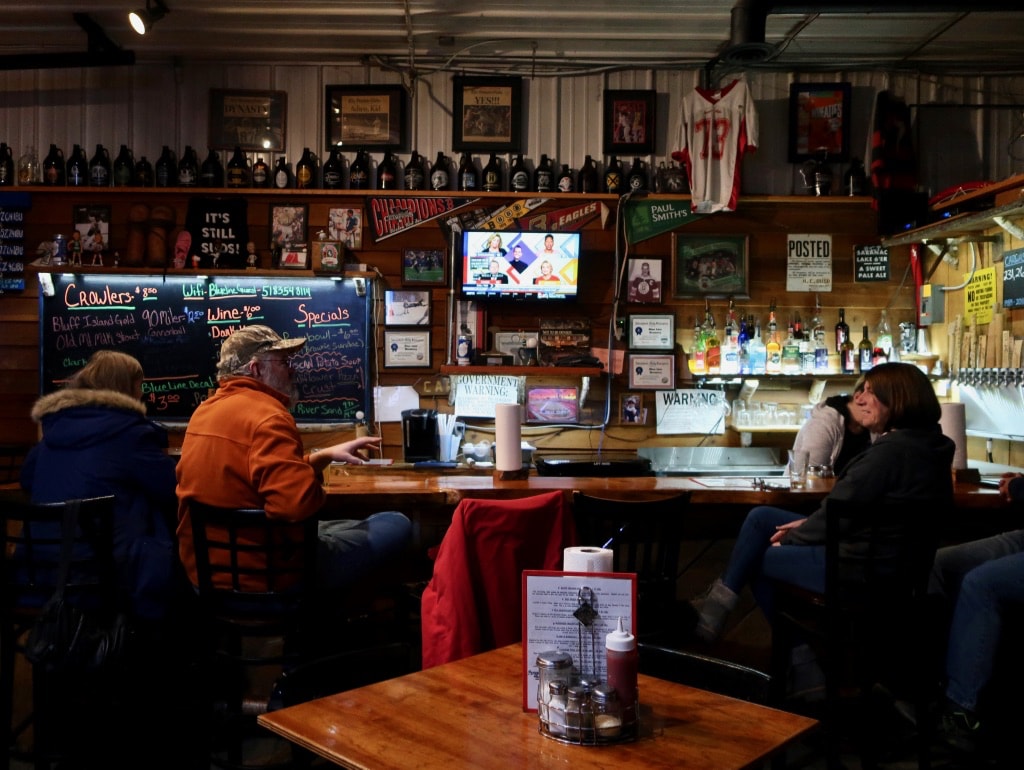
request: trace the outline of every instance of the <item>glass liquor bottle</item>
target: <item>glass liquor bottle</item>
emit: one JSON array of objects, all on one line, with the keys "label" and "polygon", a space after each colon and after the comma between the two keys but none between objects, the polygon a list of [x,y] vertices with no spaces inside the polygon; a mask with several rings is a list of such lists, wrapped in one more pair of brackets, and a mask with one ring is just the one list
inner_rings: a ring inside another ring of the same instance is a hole
[{"label": "glass liquor bottle", "polygon": [[206,188],[217,188],[224,187],[224,170],[218,153],[211,148],[206,159],[204,159],[199,172],[199,186]]},{"label": "glass liquor bottle", "polygon": [[448,190],[450,187],[450,164],[448,158],[439,150],[434,163],[431,167],[430,172],[430,188],[435,191]]},{"label": "glass liquor bottle", "polygon": [[535,192],[553,192],[555,183],[554,172],[550,160],[546,154],[542,154],[541,159],[534,172],[534,182],[533,187]]},{"label": "glass liquor bottle", "polygon": [[731,375],[738,374],[740,370],[740,348],[738,340],[737,323],[735,313],[734,300],[730,297],[721,344],[721,357],[720,372],[724,375]]},{"label": "glass liquor bottle", "polygon": [[847,336],[843,340],[839,347],[840,365],[840,369],[843,374],[855,374],[857,370],[857,350],[851,339]]},{"label": "glass liquor bottle", "polygon": [[777,326],[775,298],[773,298],[770,305],[768,326],[767,331],[767,338],[765,342],[766,350],[766,374],[780,374],[782,369],[782,355]]},{"label": "glass liquor bottle", "polygon": [[767,366],[767,353],[766,346],[762,338],[761,327],[759,321],[755,325],[754,335],[749,344],[750,373],[754,375],[762,375],[766,374]]},{"label": "glass liquor bottle", "polygon": [[267,188],[271,186],[271,182],[272,176],[270,168],[262,156],[258,156],[253,165],[252,174],[253,188]]},{"label": "glass liquor bottle", "polygon": [[377,170],[377,189],[386,190],[394,190],[398,188],[398,174],[394,156],[391,152],[385,151]]},{"label": "glass liquor bottle", "polygon": [[623,170],[616,156],[612,155],[606,167],[604,175],[604,192],[612,194],[621,194],[624,190]]},{"label": "glass liquor bottle", "polygon": [[111,163],[109,153],[101,144],[97,144],[95,153],[89,164],[89,182],[90,186],[101,187],[109,187],[111,183]]},{"label": "glass liquor bottle", "polygon": [[693,341],[688,361],[688,365],[689,371],[693,374],[702,375],[707,373],[706,365],[704,340],[699,316],[695,316],[694,322]]},{"label": "glass liquor bottle", "polygon": [[862,338],[858,345],[858,359],[861,372],[868,372],[872,367],[872,357],[874,349],[868,334],[868,325],[864,324],[862,328]]},{"label": "glass liquor bottle", "polygon": [[791,375],[795,374],[799,374],[801,361],[799,343],[795,335],[795,328],[792,321],[788,326],[788,333],[786,338],[782,345],[782,373]]},{"label": "glass liquor bottle", "polygon": [[65,183],[65,159],[62,151],[55,144],[51,144],[49,152],[42,164],[42,174],[43,184],[47,186],[63,186]]},{"label": "glass liquor bottle", "polygon": [[599,181],[597,169],[591,156],[586,154],[584,163],[580,168],[577,175],[577,188],[578,192],[591,194],[599,192]]},{"label": "glass liquor bottle", "polygon": [[713,375],[721,374],[721,343],[717,332],[715,319],[709,305],[709,301],[705,298],[705,319],[702,327],[705,349],[705,360],[708,374]]},{"label": "glass liquor bottle", "polygon": [[820,303],[820,298],[816,295],[815,307],[814,314],[811,320],[811,344],[814,354],[814,370],[818,372],[823,372],[828,370],[828,352],[826,342],[825,326],[823,321]]},{"label": "glass liquor bottle", "polygon": [[425,189],[426,179],[424,172],[424,158],[418,152],[414,150],[404,170],[404,177],[405,189],[418,191]]},{"label": "glass liquor bottle", "polygon": [[881,355],[886,361],[893,360],[893,344],[892,333],[888,318],[886,309],[882,309],[878,326],[876,331],[875,348],[881,351]]},{"label": "glass liquor bottle", "polygon": [[842,347],[842,343],[850,338],[850,334],[849,327],[845,320],[845,308],[839,308],[839,318],[835,326],[835,331],[836,353],[841,352]]},{"label": "glass liquor bottle", "polygon": [[225,183],[228,188],[247,188],[251,186],[252,175],[247,159],[239,146],[236,146],[232,157],[227,164],[226,177]]},{"label": "glass liquor bottle", "polygon": [[132,185],[134,162],[132,154],[126,144],[120,145],[118,154],[113,161],[112,182],[114,187],[126,187]]},{"label": "glass liquor bottle", "polygon": [[524,193],[529,192],[530,188],[530,177],[523,160],[522,153],[515,156],[510,169],[509,178],[509,184],[511,192]]},{"label": "glass liquor bottle", "polygon": [[479,183],[477,171],[470,154],[467,152],[461,154],[459,167],[457,173],[458,191],[476,191],[479,187]]},{"label": "glass liquor bottle", "polygon": [[500,163],[495,153],[491,153],[487,164],[484,166],[482,176],[482,190],[488,192],[496,192],[502,190],[502,172]]}]

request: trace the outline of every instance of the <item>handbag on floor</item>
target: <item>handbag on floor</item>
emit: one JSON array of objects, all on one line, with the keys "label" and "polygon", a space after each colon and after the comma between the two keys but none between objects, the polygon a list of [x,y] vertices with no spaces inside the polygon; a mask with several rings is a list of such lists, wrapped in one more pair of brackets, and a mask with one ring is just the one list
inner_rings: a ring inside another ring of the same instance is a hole
[{"label": "handbag on floor", "polygon": [[79,512],[79,501],[69,501],[65,506],[63,521],[60,560],[55,591],[43,607],[31,630],[26,643],[25,656],[34,666],[42,666],[48,673],[69,674],[83,674],[100,672],[115,666],[126,658],[132,635],[131,619],[123,612],[108,613],[102,610],[79,607],[66,600],[65,593]]}]

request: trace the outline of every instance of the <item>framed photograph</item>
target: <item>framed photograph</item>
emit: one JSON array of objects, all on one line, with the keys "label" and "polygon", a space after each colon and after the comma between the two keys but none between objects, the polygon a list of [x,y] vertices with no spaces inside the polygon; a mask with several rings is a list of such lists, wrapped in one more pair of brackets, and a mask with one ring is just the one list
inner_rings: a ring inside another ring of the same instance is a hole
[{"label": "framed photograph", "polygon": [[518,77],[489,77],[455,76],[453,80],[453,150],[458,151],[469,151],[518,152],[521,148],[522,100],[522,79]]},{"label": "framed photograph", "polygon": [[307,235],[308,209],[307,204],[279,203],[271,205],[270,212],[271,246],[286,247],[291,245],[307,243]]},{"label": "framed photograph", "polygon": [[673,263],[673,297],[680,297],[748,297],[748,237],[739,235],[707,235],[687,236],[674,233],[672,237]]},{"label": "framed photograph", "polygon": [[629,388],[634,389],[659,390],[671,390],[675,388],[675,355],[655,355],[629,354]]},{"label": "framed photograph", "polygon": [[385,291],[385,326],[430,326],[430,291]]},{"label": "framed photograph", "polygon": [[625,425],[645,425],[647,422],[647,409],[644,398],[644,394],[640,392],[625,392],[620,395],[619,402],[619,423]]},{"label": "framed photograph", "polygon": [[303,243],[298,245],[286,245],[282,248],[279,267],[283,268],[294,269],[306,269],[308,266],[308,250]]},{"label": "framed photograph", "polygon": [[235,90],[211,89],[209,107],[209,145],[210,149],[231,150],[239,146],[243,151],[282,152],[286,149],[285,132],[287,109],[287,96],[285,91]]},{"label": "framed photograph", "polygon": [[109,229],[111,218],[111,207],[107,205],[77,205],[72,208],[74,228],[67,239],[67,264],[94,264],[102,265],[102,255],[109,249],[110,239]]},{"label": "framed photograph", "polygon": [[447,281],[446,267],[447,263],[445,251],[440,249],[407,249],[403,250],[402,275],[402,286],[447,286]]},{"label": "framed photograph", "polygon": [[339,241],[348,249],[362,249],[363,209],[356,207],[351,208],[329,208],[328,227],[329,239]]},{"label": "framed photograph", "polygon": [[675,315],[670,314],[662,315],[632,315],[628,317],[629,331],[629,348],[637,350],[674,350]]},{"label": "framed photograph", "polygon": [[662,273],[663,265],[661,259],[643,257],[645,258],[629,258],[627,268],[627,302],[637,304],[661,304],[663,295],[662,290],[663,282]]},{"label": "framed photograph", "polygon": [[431,368],[431,335],[429,330],[412,330],[392,331],[384,330],[384,366],[388,368]]},{"label": "framed photograph", "polygon": [[312,251],[313,269],[328,272],[340,272],[344,258],[343,248],[339,241],[323,240],[317,240],[312,243]]},{"label": "framed photograph", "polygon": [[654,152],[655,142],[655,116],[656,90],[606,90],[604,94],[603,109],[603,150],[605,154],[649,154]]},{"label": "framed photograph", "polygon": [[328,148],[341,144],[347,147],[360,147],[371,149],[405,150],[409,141],[409,130],[407,113],[408,96],[404,87],[400,85],[326,85],[325,90],[325,135]]},{"label": "framed photograph", "polygon": [[[533,350],[534,360],[538,343],[539,331],[515,331],[513,332],[493,332],[493,349],[505,355],[511,355],[518,359],[520,349]],[[532,346],[529,341],[533,340]],[[520,363],[517,359],[515,363]]]},{"label": "framed photograph", "polygon": [[808,83],[792,83],[790,87],[789,163],[799,163],[812,159],[840,162],[848,162],[850,151],[851,109],[851,83],[812,84]]}]

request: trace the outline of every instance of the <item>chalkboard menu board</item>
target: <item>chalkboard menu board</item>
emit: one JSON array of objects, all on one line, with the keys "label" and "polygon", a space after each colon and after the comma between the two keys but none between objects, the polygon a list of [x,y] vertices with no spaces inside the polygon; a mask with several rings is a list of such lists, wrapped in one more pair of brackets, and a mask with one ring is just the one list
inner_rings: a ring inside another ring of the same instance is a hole
[{"label": "chalkboard menu board", "polygon": [[1003,308],[1019,308],[1024,307],[1024,249],[1016,249],[1004,253],[1003,264]]},{"label": "chalkboard menu board", "polygon": [[307,345],[292,359],[299,399],[293,411],[299,422],[342,422],[360,420],[367,412],[367,372],[371,283],[367,282],[366,296],[358,296],[352,279],[233,276],[88,275],[52,274],[53,291],[41,291],[41,386],[44,393],[55,390],[98,349],[115,349],[131,354],[141,362],[145,373],[144,394],[150,416],[158,420],[186,420],[216,385],[216,368],[221,343],[234,331],[248,324],[265,324],[285,337],[306,337]]}]

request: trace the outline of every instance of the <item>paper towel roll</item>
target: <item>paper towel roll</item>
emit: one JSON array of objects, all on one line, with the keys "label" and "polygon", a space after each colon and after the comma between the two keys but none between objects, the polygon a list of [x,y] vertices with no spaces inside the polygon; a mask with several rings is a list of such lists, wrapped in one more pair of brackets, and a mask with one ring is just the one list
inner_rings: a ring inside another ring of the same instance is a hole
[{"label": "paper towel roll", "polygon": [[954,441],[956,447],[952,463],[952,470],[962,470],[967,468],[967,447],[966,428],[965,405],[961,403],[942,403],[941,408],[940,426],[943,433]]},{"label": "paper towel roll", "polygon": [[496,404],[495,409],[495,430],[496,434],[495,443],[495,468],[499,471],[519,471],[522,467],[520,409],[518,404]]},{"label": "paper towel roll", "polygon": [[569,547],[564,549],[563,564],[563,570],[569,572],[613,572],[613,551],[605,548],[591,547]]}]

